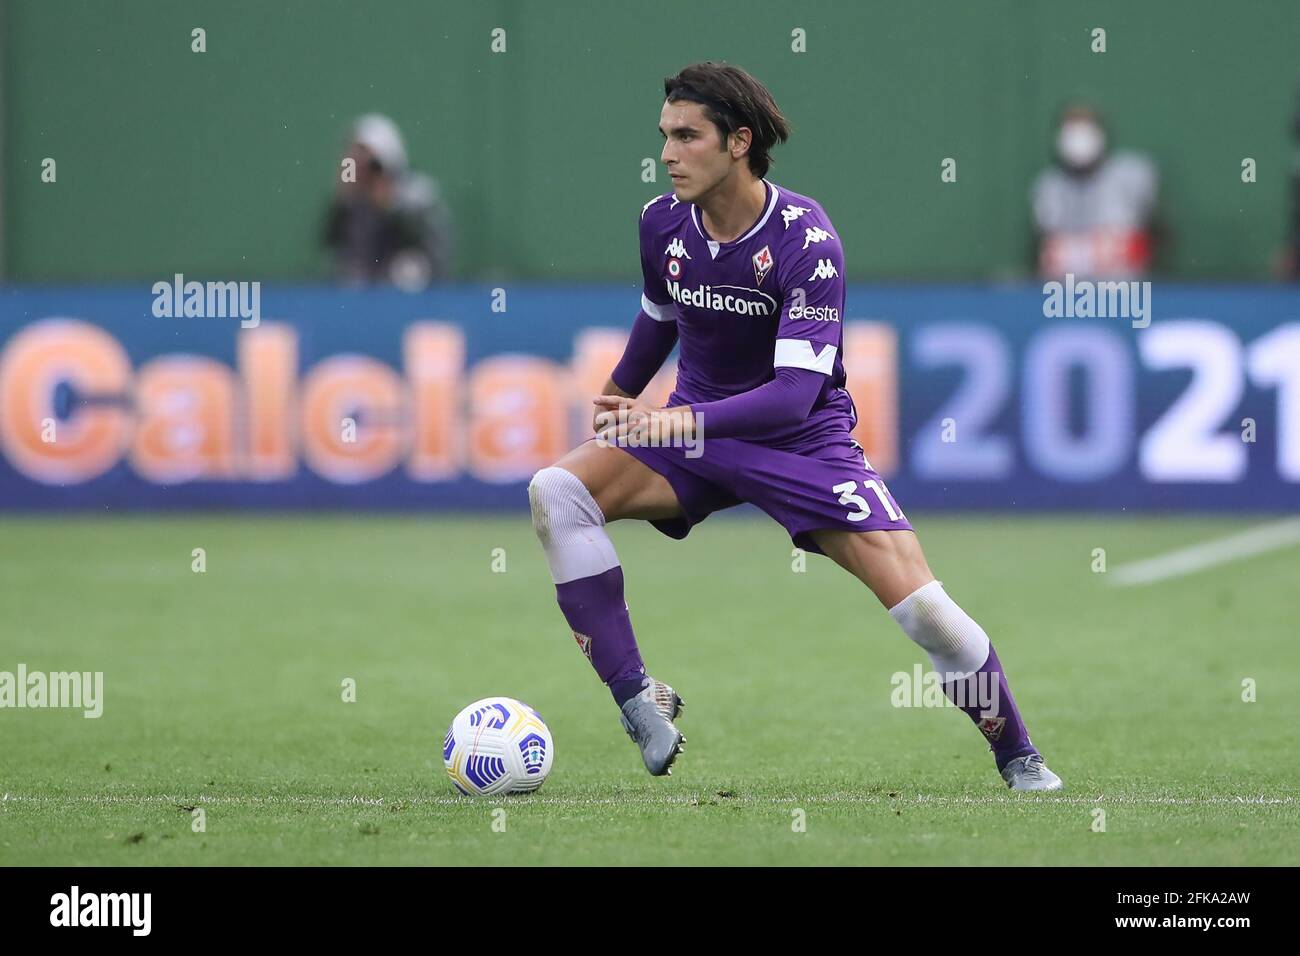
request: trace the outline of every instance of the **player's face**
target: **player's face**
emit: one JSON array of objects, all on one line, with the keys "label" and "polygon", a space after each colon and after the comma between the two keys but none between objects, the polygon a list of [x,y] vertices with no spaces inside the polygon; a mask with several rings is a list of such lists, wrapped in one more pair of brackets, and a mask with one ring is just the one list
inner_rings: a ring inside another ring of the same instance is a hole
[{"label": "player's face", "polygon": [[665,139],[661,160],[668,169],[676,197],[682,202],[693,202],[707,194],[734,172],[738,164],[725,148],[719,128],[706,117],[702,104],[687,101],[665,102],[661,111],[659,130]]}]

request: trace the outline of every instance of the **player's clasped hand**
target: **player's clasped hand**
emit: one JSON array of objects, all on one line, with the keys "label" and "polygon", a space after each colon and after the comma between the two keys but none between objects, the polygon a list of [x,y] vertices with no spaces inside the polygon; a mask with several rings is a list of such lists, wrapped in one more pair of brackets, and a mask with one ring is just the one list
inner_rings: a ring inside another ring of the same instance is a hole
[{"label": "player's clasped hand", "polygon": [[630,437],[634,443],[645,432],[656,409],[642,402],[619,395],[600,395],[592,400],[596,408],[594,426],[597,438],[603,441],[617,444],[620,440],[627,441]]},{"label": "player's clasped hand", "polygon": [[645,445],[651,437],[661,440],[669,439],[677,429],[681,416],[665,414],[665,410],[637,400],[617,395],[601,395],[592,400],[597,409],[594,419],[595,436],[602,441],[617,444]]}]

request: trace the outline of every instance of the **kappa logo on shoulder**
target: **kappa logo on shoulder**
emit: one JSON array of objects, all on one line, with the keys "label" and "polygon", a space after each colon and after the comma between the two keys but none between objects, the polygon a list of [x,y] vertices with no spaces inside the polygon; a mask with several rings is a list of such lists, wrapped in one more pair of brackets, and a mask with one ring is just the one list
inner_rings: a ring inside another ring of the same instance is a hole
[{"label": "kappa logo on shoulder", "polygon": [[828,279],[838,277],[839,274],[831,259],[823,258],[818,260],[817,266],[807,281],[813,281],[821,279]]},{"label": "kappa logo on shoulder", "polygon": [[770,247],[765,245],[760,251],[753,256],[753,261],[756,283],[760,285],[765,277],[771,270],[774,264],[774,260],[770,251]]},{"label": "kappa logo on shoulder", "polygon": [[781,212],[782,217],[784,224],[784,228],[788,229],[789,225],[806,213],[812,211],[807,207],[801,207],[791,204],[785,207]]},{"label": "kappa logo on shoulder", "polygon": [[683,258],[688,260],[692,258],[686,251],[686,249],[680,237],[674,237],[666,248],[664,254],[674,258]]},{"label": "kappa logo on shoulder", "polygon": [[810,227],[805,229],[805,241],[802,248],[806,250],[810,244],[836,238],[825,230],[819,227]]}]

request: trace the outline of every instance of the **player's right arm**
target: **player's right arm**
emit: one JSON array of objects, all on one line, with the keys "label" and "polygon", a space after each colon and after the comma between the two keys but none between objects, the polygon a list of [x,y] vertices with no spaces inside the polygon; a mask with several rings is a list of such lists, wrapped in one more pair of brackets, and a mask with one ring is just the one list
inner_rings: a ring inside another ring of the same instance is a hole
[{"label": "player's right arm", "polygon": [[675,304],[654,272],[651,259],[647,257],[647,236],[652,228],[647,222],[647,211],[665,197],[659,197],[643,208],[639,228],[643,284],[641,307],[637,315],[623,355],[606,384],[604,393],[633,398],[639,396],[669,356],[677,342],[677,330]]},{"label": "player's right arm", "polygon": [[607,394],[623,394],[629,397],[636,397],[642,392],[662,366],[677,343],[677,328],[674,310],[666,309],[658,316],[646,309],[645,298],[637,315],[622,357],[611,375],[610,382],[618,390]]}]

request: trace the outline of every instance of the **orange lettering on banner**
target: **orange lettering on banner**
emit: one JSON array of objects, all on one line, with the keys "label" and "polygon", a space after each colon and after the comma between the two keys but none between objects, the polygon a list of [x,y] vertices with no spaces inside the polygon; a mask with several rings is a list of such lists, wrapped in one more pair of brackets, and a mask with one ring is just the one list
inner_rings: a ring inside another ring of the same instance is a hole
[{"label": "orange lettering on banner", "polygon": [[531,356],[505,355],[484,360],[473,369],[469,381],[471,415],[469,432],[470,470],[475,477],[484,481],[502,483],[525,479],[538,469],[550,464],[568,450],[566,422],[570,384],[565,381],[566,373],[553,362]]},{"label": "orange lettering on banner", "polygon": [[131,463],[137,474],[149,481],[165,484],[201,479],[229,479],[236,475],[234,428],[236,385],[233,371],[215,359],[188,355],[170,355],[149,361],[139,370],[136,387],[137,428],[131,451]]},{"label": "orange lettering on banner", "polygon": [[263,322],[259,327],[240,331],[237,343],[238,365],[245,393],[246,408],[247,476],[252,480],[271,481],[291,478],[297,469],[293,404],[297,370],[297,332],[287,324]]},{"label": "orange lettering on banner", "polygon": [[853,397],[858,414],[858,421],[852,435],[863,446],[866,457],[876,471],[887,478],[899,468],[899,428],[897,334],[886,322],[847,322],[844,328],[844,363],[847,379],[846,386]]},{"label": "orange lettering on banner", "polygon": [[310,467],[324,478],[339,483],[361,483],[390,472],[401,460],[407,443],[406,406],[403,382],[392,368],[373,358],[347,353],[327,359],[312,368],[301,385],[300,428],[303,456]]},{"label": "orange lettering on banner", "polygon": [[407,464],[408,474],[417,481],[437,481],[456,477],[464,456],[459,425],[461,418],[461,385],[465,356],[464,336],[459,328],[445,323],[417,322],[409,327],[403,337],[404,368],[412,391],[412,448]]},{"label": "orange lettering on banner", "polygon": [[[32,324],[12,336],[0,359],[0,446],[15,469],[33,480],[48,484],[76,484],[104,474],[118,462],[129,440],[130,419],[121,405],[97,403],[81,404],[74,400],[69,418],[57,420],[53,404],[55,389],[61,382],[71,385],[77,397],[108,398],[121,402],[127,397],[131,374],[130,358],[112,335],[88,323],[69,319],[48,319]],[[53,420],[53,442],[47,427],[47,419]]]}]

